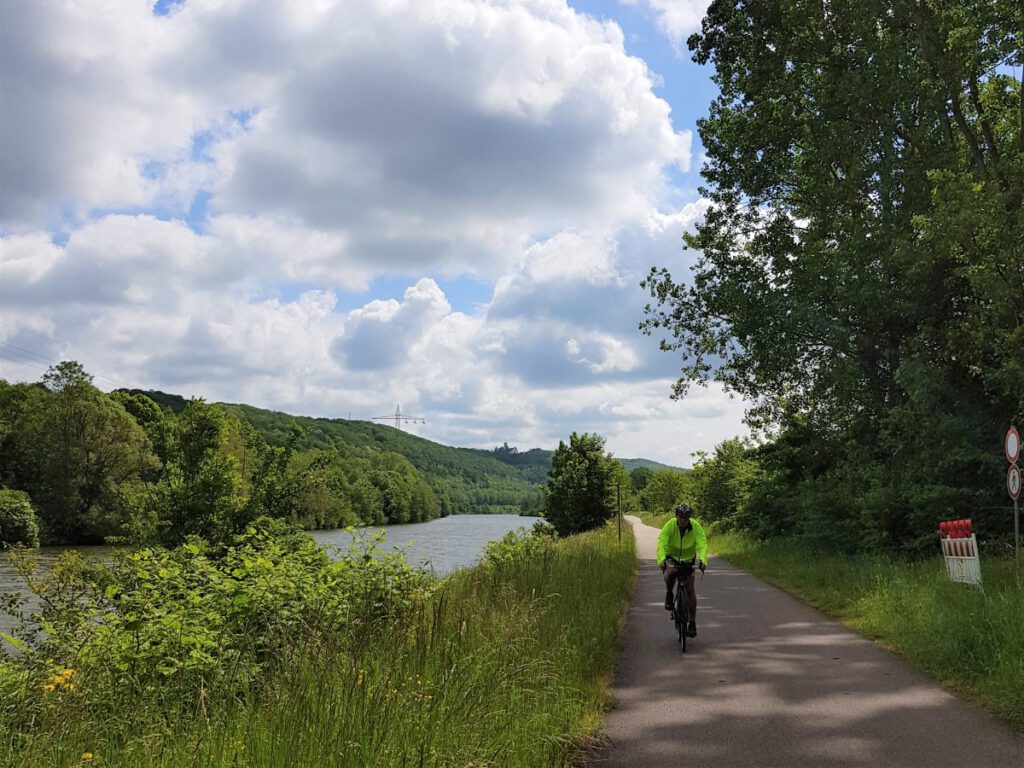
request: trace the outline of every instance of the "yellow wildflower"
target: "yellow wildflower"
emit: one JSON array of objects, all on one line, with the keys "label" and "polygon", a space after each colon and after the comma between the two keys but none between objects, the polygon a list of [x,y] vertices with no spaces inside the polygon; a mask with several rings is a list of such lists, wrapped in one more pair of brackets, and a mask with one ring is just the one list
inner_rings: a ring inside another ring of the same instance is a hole
[{"label": "yellow wildflower", "polygon": [[56,689],[62,689],[73,690],[74,686],[71,680],[75,674],[75,670],[69,668],[65,668],[58,673],[50,675],[48,684],[44,686],[44,690],[48,691],[52,691]]},{"label": "yellow wildflower", "polygon": [[93,759],[93,753],[89,752],[86,752],[82,754],[81,760],[84,762],[91,762]]}]

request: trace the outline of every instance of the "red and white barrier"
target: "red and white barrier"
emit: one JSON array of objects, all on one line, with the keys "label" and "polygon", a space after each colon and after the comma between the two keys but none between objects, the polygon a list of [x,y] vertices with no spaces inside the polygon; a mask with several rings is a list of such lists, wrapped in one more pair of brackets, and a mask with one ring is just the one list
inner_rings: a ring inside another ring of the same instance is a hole
[{"label": "red and white barrier", "polygon": [[980,587],[982,583],[979,557],[976,536],[973,532],[971,519],[940,522],[939,532],[942,549],[949,578],[954,581],[972,584]]}]

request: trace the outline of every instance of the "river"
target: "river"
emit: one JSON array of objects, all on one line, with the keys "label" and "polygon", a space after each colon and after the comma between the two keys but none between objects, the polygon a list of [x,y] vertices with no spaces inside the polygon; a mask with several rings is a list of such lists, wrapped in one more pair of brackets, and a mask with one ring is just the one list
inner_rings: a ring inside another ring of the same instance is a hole
[{"label": "river", "polygon": [[[501,538],[509,532],[522,528],[529,530],[540,518],[511,515],[471,514],[445,517],[424,523],[388,526],[381,528],[369,527],[358,529],[360,533],[368,536],[383,529],[387,536],[381,547],[387,551],[397,549],[403,552],[411,565],[424,567],[440,575],[474,564],[480,558],[487,543]],[[352,541],[353,534],[346,529],[309,531],[311,537],[330,552],[336,550],[344,551]]]},{"label": "river", "polygon": [[[470,566],[479,560],[487,543],[501,538],[509,532],[523,528],[529,530],[540,518],[511,515],[477,515],[469,514],[436,519],[425,523],[362,528],[358,529],[360,534],[370,536],[379,531],[385,531],[386,537],[380,546],[385,551],[402,551],[411,565],[427,568],[440,576],[459,568]],[[345,552],[356,534],[344,529],[310,531],[309,535],[330,553]],[[8,558],[0,552],[0,592],[24,592],[25,587]],[[108,559],[116,549],[110,547],[92,546],[76,548],[86,557],[92,559]],[[42,568],[47,568],[67,547],[44,547],[39,550],[39,561]],[[9,633],[13,627],[13,619],[0,610],[0,632]]]}]

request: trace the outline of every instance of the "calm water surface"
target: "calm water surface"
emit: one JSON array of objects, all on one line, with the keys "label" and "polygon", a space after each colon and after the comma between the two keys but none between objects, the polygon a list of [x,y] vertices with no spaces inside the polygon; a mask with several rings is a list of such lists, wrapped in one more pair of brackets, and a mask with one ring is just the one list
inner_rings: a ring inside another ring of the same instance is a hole
[{"label": "calm water surface", "polygon": [[[521,529],[529,530],[540,518],[509,515],[458,515],[417,524],[359,528],[359,535],[369,536],[383,530],[387,534],[381,547],[385,552],[402,551],[411,565],[427,568],[440,575],[474,564],[479,560],[487,543],[501,538],[509,532]],[[310,531],[309,535],[330,553],[345,552],[356,534],[343,529]],[[24,585],[6,556],[0,553],[0,592],[25,592]],[[88,559],[110,559],[116,550],[109,546],[75,547]],[[44,570],[68,547],[44,547],[39,550],[39,563]],[[13,627],[13,619],[0,611],[0,632],[9,632]]]},{"label": "calm water surface", "polygon": [[[381,546],[386,551],[398,550],[403,552],[411,565],[426,567],[441,575],[473,564],[479,560],[487,543],[501,538],[509,532],[521,529],[529,530],[541,518],[510,515],[483,515],[457,515],[417,524],[388,526],[381,528],[370,527],[359,529],[360,534],[369,535],[382,530],[386,532],[386,538]],[[311,537],[329,550],[345,551],[355,535],[344,530],[310,531]]]}]

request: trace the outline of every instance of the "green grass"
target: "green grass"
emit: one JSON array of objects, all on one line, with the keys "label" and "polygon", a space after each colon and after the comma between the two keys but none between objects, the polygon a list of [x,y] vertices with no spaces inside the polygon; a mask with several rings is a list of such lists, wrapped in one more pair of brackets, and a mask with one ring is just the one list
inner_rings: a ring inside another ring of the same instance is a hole
[{"label": "green grass", "polygon": [[639,516],[642,522],[646,525],[660,529],[662,528],[667,521],[674,518],[674,513],[657,514],[646,512],[641,512]]},{"label": "green grass", "polygon": [[815,553],[790,541],[759,543],[735,534],[716,534],[711,541],[712,552],[783,589],[902,655],[918,668],[970,698],[981,703],[1024,732],[1024,581],[1014,573],[1012,559],[982,559],[984,591],[948,580],[941,558],[909,563],[880,558],[846,558]]},{"label": "green grass", "polygon": [[620,547],[613,527],[558,541],[540,557],[520,557],[455,573],[406,613],[338,640],[296,637],[287,658],[278,659],[269,673],[229,700],[201,697],[191,712],[119,705],[113,690],[109,709],[89,696],[89,706],[76,706],[71,692],[62,704],[54,693],[47,694],[53,704],[28,731],[0,734],[0,764],[26,766],[288,766],[370,766],[535,767],[569,765],[599,730],[635,568],[634,544],[628,526]]}]

